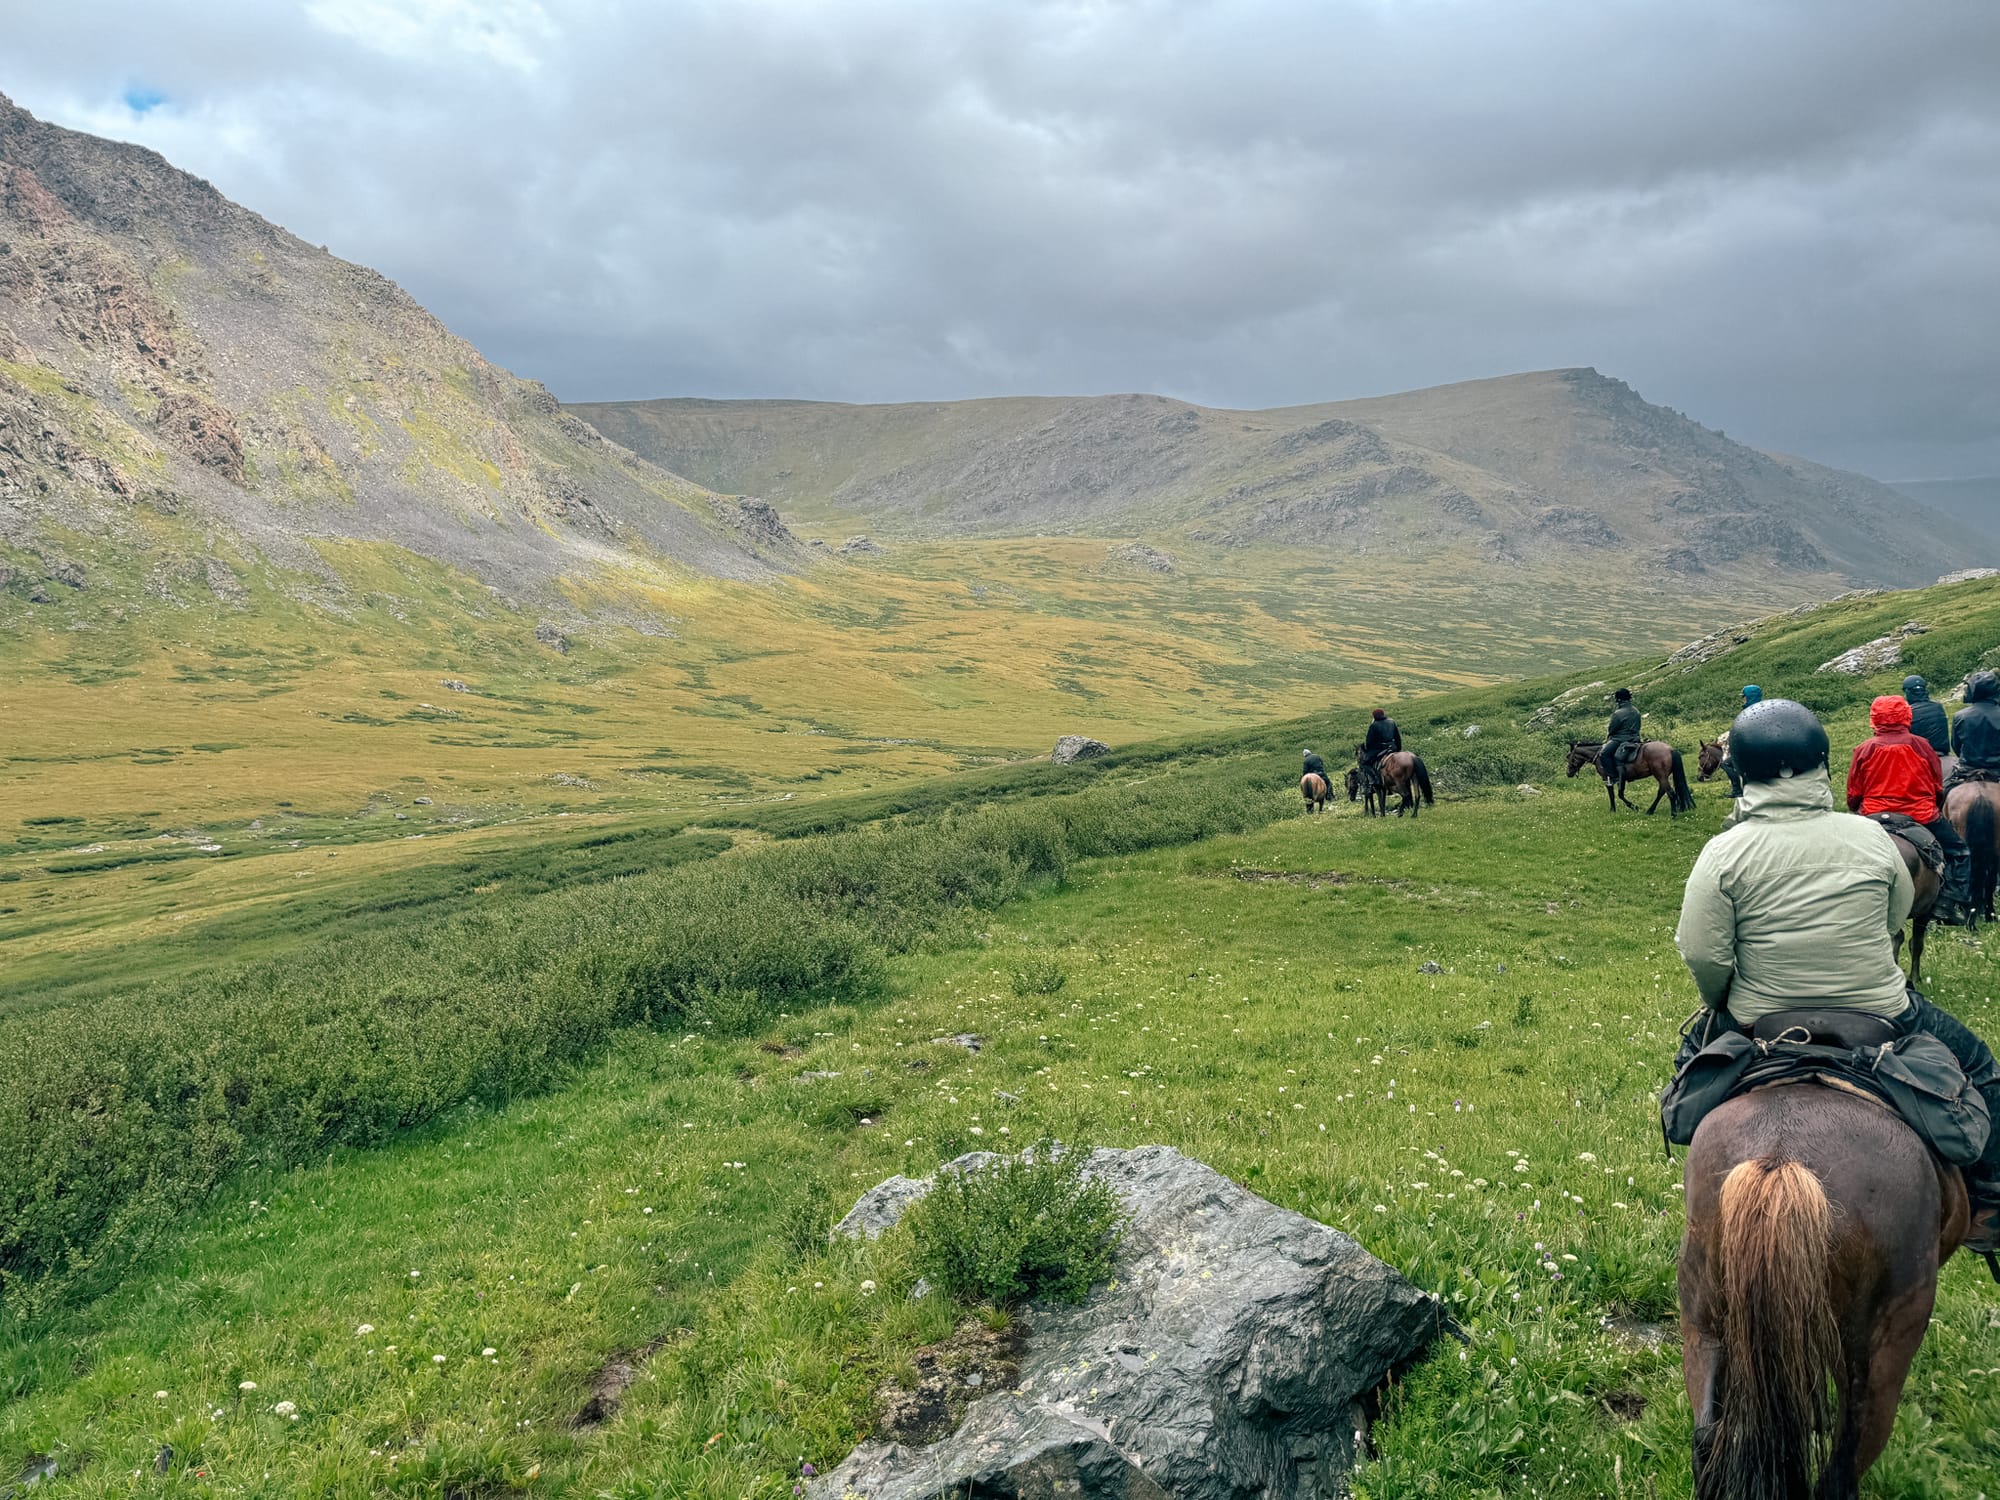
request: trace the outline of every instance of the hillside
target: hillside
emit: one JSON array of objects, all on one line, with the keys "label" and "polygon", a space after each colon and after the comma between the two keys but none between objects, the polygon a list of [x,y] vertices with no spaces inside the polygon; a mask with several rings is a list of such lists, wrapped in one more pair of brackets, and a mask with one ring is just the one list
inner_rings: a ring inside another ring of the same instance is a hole
[{"label": "hillside", "polygon": [[259,586],[326,609],[353,604],[346,551],[355,545],[393,544],[470,576],[499,594],[542,591],[557,577],[647,561],[716,576],[759,577],[791,560],[784,538],[746,536],[741,511],[605,442],[540,388],[492,365],[382,276],[307,245],[146,150],[44,125],[0,96],[0,499],[0,628],[32,626],[35,605],[116,583],[133,603],[240,602]]},{"label": "hillside", "polygon": [[1965,479],[1893,481],[1892,486],[1896,491],[1932,511],[1946,515],[1967,531],[1990,544],[2000,540],[2000,475]]},{"label": "hillside", "polygon": [[[851,799],[758,820],[762,846],[723,858],[361,931],[0,1021],[0,1311],[0,1472],[42,1476],[50,1496],[120,1494],[159,1464],[164,1486],[221,1494],[785,1495],[806,1461],[823,1470],[873,1428],[888,1388],[953,1327],[1036,1316],[916,1295],[908,1241],[829,1247],[825,1229],[863,1189],[895,1172],[921,1176],[965,1150],[1033,1143],[1173,1144],[1269,1199],[1345,1231],[1443,1301],[1462,1328],[1383,1395],[1357,1497],[1685,1493],[1690,1434],[1673,1318],[1680,1165],[1660,1148],[1654,1098],[1693,994],[1669,942],[1682,881],[1726,804],[1710,783],[1690,818],[1609,815],[1596,785],[1559,777],[1564,734],[1601,716],[1605,686],[1572,674],[1445,693],[1406,704],[1403,729],[1435,769],[1441,798],[1417,823],[1303,813],[1291,784],[1299,742],[1345,731],[1326,716],[1172,739],[1074,767],[1020,766],[937,780],[914,797]],[[1615,676],[1641,683],[1649,728],[1685,746],[1727,716],[1746,677],[1814,703],[1842,751],[1865,731],[1866,703],[1912,667],[1945,684],[2000,651],[2000,579],[1786,612],[1717,634],[1712,655],[1622,661]],[[2000,1340],[1985,1270],[1962,1255],[1949,1264],[1876,1491],[1966,1498],[1990,1491]],[[2000,1024],[1994,950],[1982,937],[1940,931],[1929,946],[1925,990],[1987,1036]],[[1834,654],[1915,620],[1906,660],[1865,679],[1814,670]]]},{"label": "hillside", "polygon": [[760,494],[815,521],[851,520],[905,536],[1138,532],[1223,545],[1304,544],[1351,554],[1466,546],[1496,566],[1538,562],[1602,569],[1662,570],[1681,582],[1714,588],[1754,570],[1816,583],[1830,576],[1867,585],[1910,585],[1936,578],[1981,548],[1951,520],[1927,514],[1908,525],[1909,501],[1867,478],[1757,451],[1639,397],[1629,386],[1585,368],[1509,376],[1378,398],[1264,411],[1213,410],[1155,396],[1012,399],[882,406],[794,402],[677,400],[584,404],[573,408],[601,430],[665,466],[722,490]]}]

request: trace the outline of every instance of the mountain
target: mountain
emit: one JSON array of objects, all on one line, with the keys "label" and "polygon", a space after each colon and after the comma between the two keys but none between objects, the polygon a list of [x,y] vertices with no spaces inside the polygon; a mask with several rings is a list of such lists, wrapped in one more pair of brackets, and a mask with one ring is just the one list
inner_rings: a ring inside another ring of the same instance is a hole
[{"label": "mountain", "polygon": [[458,569],[502,592],[543,588],[559,577],[638,562],[720,576],[757,577],[788,565],[791,548],[766,522],[606,442],[540,387],[494,366],[381,275],[306,244],[146,150],[46,125],[0,96],[0,584],[20,599],[87,587],[112,557],[134,568],[142,594],[174,599],[205,590],[232,597],[261,563],[277,565],[306,596],[339,597],[342,544],[391,544]]},{"label": "mountain", "polygon": [[878,406],[782,401],[659,400],[571,407],[605,433],[666,467],[721,490],[758,494],[809,517],[847,518],[904,536],[1151,533],[1231,546],[1267,543],[1369,552],[1457,542],[1498,564],[1540,560],[1606,568],[1663,570],[1683,578],[1747,572],[1829,576],[1864,585],[1925,583],[1982,549],[1953,519],[1922,511],[1912,527],[1910,501],[1872,480],[1746,446],[1643,399],[1626,384],[1587,368],[1487,379],[1380,398],[1260,411],[1215,410],[1152,395],[1008,399]]},{"label": "mountain", "polygon": [[1964,479],[1891,481],[1892,488],[1930,510],[1946,515],[1989,544],[2000,542],[2000,475]]}]

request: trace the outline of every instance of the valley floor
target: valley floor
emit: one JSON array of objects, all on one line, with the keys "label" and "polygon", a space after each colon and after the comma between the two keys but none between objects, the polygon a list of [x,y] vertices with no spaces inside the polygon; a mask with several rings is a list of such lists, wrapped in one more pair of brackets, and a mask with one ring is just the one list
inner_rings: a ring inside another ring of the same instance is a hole
[{"label": "valley floor", "polygon": [[[971,944],[897,959],[880,1001],[789,1016],[759,1037],[635,1032],[559,1091],[497,1111],[461,1110],[394,1145],[290,1173],[241,1176],[129,1285],[0,1348],[0,1461],[55,1465],[44,1494],[785,1496],[803,1460],[825,1468],[869,1427],[872,1390],[955,1321],[936,1296],[912,1303],[899,1247],[827,1250],[824,1228],[864,1188],[895,1171],[919,1174],[966,1150],[1035,1141],[1176,1145],[1274,1200],[1342,1228],[1448,1302],[1467,1330],[1389,1393],[1357,1491],[1368,1497],[1526,1495],[1685,1496],[1689,1427],[1673,1327],[1679,1169],[1661,1150],[1654,1099],[1692,995],[1669,939],[1682,879],[1727,804],[1708,786],[1693,819],[1608,817],[1595,791],[1558,782],[1536,799],[1500,791],[1441,802],[1418,822],[1365,822],[1348,808],[1182,849],[1093,862],[1063,888],[980,918]],[[1963,1256],[1946,1268],[1939,1306],[1871,1496],[1991,1495],[2000,1450],[2000,1291]],[[2000,1037],[1991,942],[1944,933],[1932,941],[1932,994],[1990,1037]],[[638,1376],[606,1422],[577,1426],[600,1369],[628,1355]],[[981,1036],[976,1056],[937,1037]]]}]

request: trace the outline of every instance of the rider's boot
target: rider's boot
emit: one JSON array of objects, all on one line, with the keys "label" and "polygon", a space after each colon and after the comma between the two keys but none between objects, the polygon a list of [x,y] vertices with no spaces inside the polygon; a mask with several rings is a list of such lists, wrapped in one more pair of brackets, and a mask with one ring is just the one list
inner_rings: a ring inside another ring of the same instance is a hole
[{"label": "rider's boot", "polygon": [[1934,919],[1946,925],[1964,925],[1967,921],[1970,902],[1970,854],[1962,842],[1945,845],[1946,863],[1944,886],[1938,905],[1942,915],[1934,912]]}]

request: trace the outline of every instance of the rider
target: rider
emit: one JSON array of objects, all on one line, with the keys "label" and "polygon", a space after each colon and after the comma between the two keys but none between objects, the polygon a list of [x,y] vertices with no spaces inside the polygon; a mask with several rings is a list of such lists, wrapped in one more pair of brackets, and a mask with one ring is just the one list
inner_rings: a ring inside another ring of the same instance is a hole
[{"label": "rider", "polygon": [[[1607,781],[1615,782],[1620,779],[1619,760],[1634,753],[1643,740],[1641,715],[1632,703],[1632,694],[1629,688],[1621,687],[1613,694],[1616,706],[1608,724],[1604,743],[1599,755],[1600,770]],[[1628,752],[1627,745],[1635,748]]]},{"label": "rider", "polygon": [[1372,709],[1371,722],[1364,739],[1360,763],[1370,785],[1379,789],[1380,779],[1377,767],[1382,756],[1403,749],[1398,725],[1380,707]]},{"label": "rider", "polygon": [[1966,706],[1951,719],[1950,749],[1960,757],[1951,779],[1954,784],[1965,772],[1977,770],[2000,776],[2000,701],[2000,679],[1990,669],[1972,673],[1966,684]]},{"label": "rider", "polygon": [[1304,747],[1303,752],[1303,774],[1318,774],[1330,789],[1332,785],[1331,778],[1321,757],[1309,747]]},{"label": "rider", "polygon": [[1937,753],[1928,742],[1911,733],[1912,710],[1904,697],[1881,696],[1871,704],[1872,738],[1859,744],[1853,752],[1847,778],[1846,801],[1848,811],[1870,816],[1883,812],[1900,814],[1925,827],[1943,848],[1946,862],[1945,888],[1933,913],[1933,919],[1951,926],[1960,923],[1969,894],[1969,850],[1942,809],[1943,776]]},{"label": "rider", "polygon": [[1911,733],[1927,741],[1940,757],[1950,753],[1949,727],[1944,708],[1929,697],[1925,678],[1912,674],[1903,680],[1903,697],[1910,706],[1912,716]]},{"label": "rider", "polygon": [[[1881,826],[1835,812],[1828,770],[1829,737],[1808,708],[1786,700],[1767,700],[1743,712],[1732,725],[1732,748],[1745,781],[1741,822],[1708,841],[1689,878],[1675,941],[1704,1001],[1724,1027],[1739,1027],[1771,1012],[1802,1007],[1858,1009],[1890,1019],[1902,1033],[1927,1032],[1949,1048],[1995,1118],[2000,1120],[2000,1069],[1986,1045],[1964,1025],[1905,985],[1894,941],[1909,913],[1915,889],[1904,863]],[[1974,1217],[1966,1243],[1975,1253],[2000,1249],[2000,1130],[1993,1131],[1981,1160],[1966,1170]],[[1702,1044],[1693,1033],[1684,1040],[1676,1071]]]},{"label": "rider", "polygon": [[[1729,753],[1729,732],[1725,731],[1721,738],[1725,755],[1720,767],[1727,777],[1731,787],[1731,800],[1742,797],[1743,779]],[[1746,683],[1741,690],[1742,704],[1745,709],[1762,700],[1761,686]]]}]

